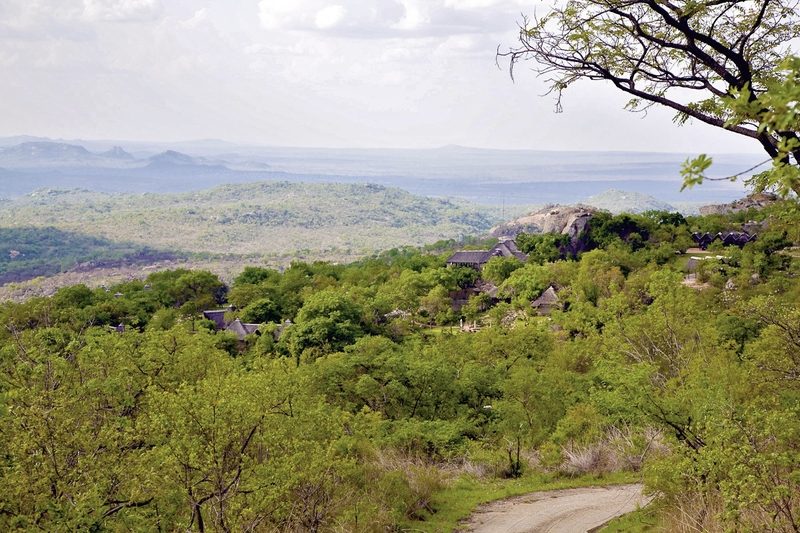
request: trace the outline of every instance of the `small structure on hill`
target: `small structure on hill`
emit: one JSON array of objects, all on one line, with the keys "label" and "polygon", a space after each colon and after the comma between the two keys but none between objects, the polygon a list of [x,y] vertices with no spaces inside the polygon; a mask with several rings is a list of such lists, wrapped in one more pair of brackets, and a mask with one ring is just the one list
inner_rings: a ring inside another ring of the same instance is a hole
[{"label": "small structure on hill", "polygon": [[237,336],[238,340],[243,341],[247,335],[256,334],[260,334],[260,324],[245,323],[241,322],[238,318],[230,322],[226,320],[225,315],[235,309],[231,306],[225,309],[207,310],[202,313],[204,318],[213,322],[216,330],[223,330],[231,332]]},{"label": "small structure on hill", "polygon": [[744,232],[720,232],[720,238],[724,246],[735,246],[742,247],[746,244],[756,239],[758,235],[751,235]]},{"label": "small structure on hill", "polygon": [[500,299],[498,287],[492,283],[484,280],[479,279],[470,287],[465,288],[449,293],[452,303],[453,310],[458,312],[467,304],[470,298],[483,294],[487,295],[489,299],[489,305],[495,305]]},{"label": "small structure on hill", "polygon": [[535,300],[531,303],[531,307],[540,315],[549,315],[553,310],[561,308],[561,303],[556,292],[555,288],[551,285]]},{"label": "small structure on hill", "polygon": [[242,323],[238,318],[226,326],[224,330],[234,333],[239,341],[245,340],[246,336],[253,334],[259,335],[260,324]]},{"label": "small structure on hill", "polygon": [[727,231],[714,234],[707,232],[704,233],[696,232],[692,234],[692,238],[699,248],[704,250],[715,241],[719,240],[723,246],[734,246],[743,247],[744,245],[757,239],[757,235],[738,231]]},{"label": "small structure on hill", "polygon": [[229,308],[228,309],[210,310],[203,311],[203,317],[208,320],[214,322],[216,330],[220,330],[224,329],[227,325],[225,318],[226,313],[233,309]]},{"label": "small structure on hill", "polygon": [[523,262],[527,261],[528,256],[519,250],[513,239],[502,238],[491,250],[459,251],[455,252],[447,261],[447,266],[464,266],[480,270],[492,257],[513,257]]}]

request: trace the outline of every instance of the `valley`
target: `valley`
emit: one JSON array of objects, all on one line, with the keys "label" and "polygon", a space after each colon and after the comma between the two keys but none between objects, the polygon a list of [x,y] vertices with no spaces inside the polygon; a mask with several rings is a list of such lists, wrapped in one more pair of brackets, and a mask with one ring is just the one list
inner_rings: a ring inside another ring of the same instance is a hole
[{"label": "valley", "polygon": [[242,265],[248,262],[286,267],[293,260],[351,261],[389,248],[422,245],[486,232],[498,220],[497,216],[465,201],[418,197],[401,190],[375,185],[341,184],[303,184],[284,182],[261,182],[253,184],[228,185],[197,192],[174,194],[131,194],[47,189],[0,204],[0,239],[4,252],[0,259],[0,279],[3,283],[79,269],[85,272],[94,267],[101,271],[112,261],[134,265],[152,261],[184,259],[194,264],[213,262]]}]

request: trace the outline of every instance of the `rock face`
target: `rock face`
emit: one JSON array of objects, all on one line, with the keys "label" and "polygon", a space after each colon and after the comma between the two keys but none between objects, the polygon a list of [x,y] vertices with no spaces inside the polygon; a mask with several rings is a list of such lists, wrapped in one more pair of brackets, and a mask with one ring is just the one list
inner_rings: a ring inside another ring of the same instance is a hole
[{"label": "rock face", "polygon": [[587,237],[593,213],[579,213],[569,217],[566,228],[561,232],[567,234],[570,239],[569,243],[562,252],[574,256],[587,250],[590,246]]},{"label": "rock face", "polygon": [[569,236],[569,243],[562,246],[561,253],[565,256],[574,256],[588,249],[589,244],[586,238],[591,220],[598,210],[589,206],[579,204],[575,206],[550,205],[540,210],[512,221],[495,227],[491,230],[491,234],[499,238],[506,237],[514,238],[520,233],[555,233]]},{"label": "rock face", "polygon": [[751,194],[746,197],[727,204],[717,204],[700,207],[699,211],[701,215],[724,214],[734,213],[751,209],[760,209],[768,206],[778,201],[778,197],[774,194],[765,192]]},{"label": "rock face", "polygon": [[491,234],[496,237],[514,237],[520,233],[555,233],[566,234],[573,238],[580,234],[587,226],[589,221],[598,210],[592,207],[580,204],[575,206],[551,205],[538,211],[492,228]]}]

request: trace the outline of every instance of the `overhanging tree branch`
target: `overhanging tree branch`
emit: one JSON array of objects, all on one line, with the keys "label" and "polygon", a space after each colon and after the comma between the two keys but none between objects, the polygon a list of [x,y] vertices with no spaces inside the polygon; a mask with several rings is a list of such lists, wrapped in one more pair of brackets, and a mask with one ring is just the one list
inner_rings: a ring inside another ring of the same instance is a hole
[{"label": "overhanging tree branch", "polygon": [[[520,27],[519,45],[497,55],[509,58],[512,77],[515,66],[522,61],[534,61],[533,71],[546,78],[550,86],[548,92],[556,95],[556,111],[561,110],[562,94],[571,84],[582,79],[607,81],[633,98],[626,107],[630,110],[645,110],[654,104],[676,111],[675,122],[682,123],[689,118],[756,140],[769,156],[784,166],[793,166],[800,173],[800,125],[795,120],[782,128],[784,121],[775,121],[774,114],[787,111],[766,94],[782,77],[780,67],[791,55],[790,45],[800,38],[800,0],[565,0],[541,18],[524,19]],[[793,174],[783,180],[800,193],[800,178]]]}]

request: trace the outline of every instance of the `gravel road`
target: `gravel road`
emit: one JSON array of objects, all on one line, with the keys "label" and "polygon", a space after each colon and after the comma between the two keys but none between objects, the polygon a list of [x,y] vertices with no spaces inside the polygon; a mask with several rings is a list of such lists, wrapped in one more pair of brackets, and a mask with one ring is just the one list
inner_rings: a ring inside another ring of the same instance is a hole
[{"label": "gravel road", "polygon": [[641,484],[631,484],[603,487],[595,487],[538,492],[503,500],[488,503],[478,508],[461,527],[459,531],[473,533],[574,533],[590,531],[616,517],[634,510],[649,503],[649,498],[643,495]]}]

